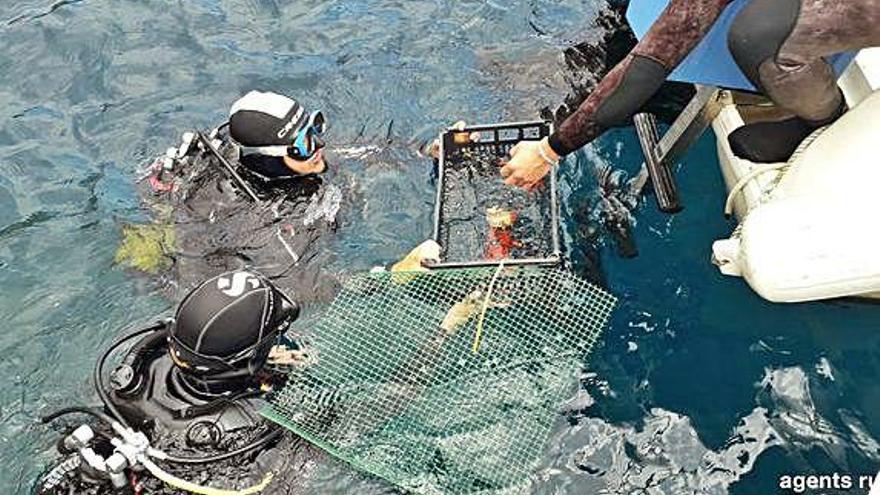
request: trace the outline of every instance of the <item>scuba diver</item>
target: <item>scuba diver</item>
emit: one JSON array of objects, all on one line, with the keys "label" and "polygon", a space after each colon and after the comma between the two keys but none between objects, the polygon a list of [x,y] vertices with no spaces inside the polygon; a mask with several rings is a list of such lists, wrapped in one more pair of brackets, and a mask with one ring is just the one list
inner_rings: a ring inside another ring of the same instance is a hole
[{"label": "scuba diver", "polygon": [[181,146],[171,149],[151,165],[147,173],[149,188],[142,194],[155,212],[156,223],[169,232],[167,244],[161,247],[164,261],[160,267],[142,271],[161,274],[170,297],[175,297],[178,287],[188,289],[217,272],[251,267],[261,271],[287,290],[304,295],[304,304],[325,299],[335,293],[336,280],[319,269],[331,261],[332,253],[326,246],[336,225],[343,198],[342,190],[323,179],[328,169],[324,154],[327,121],[322,111],[309,111],[298,101],[278,93],[250,91],[232,104],[228,121],[209,132],[185,132]]},{"label": "scuba diver", "polygon": [[[69,406],[43,418],[45,424],[71,414],[85,414],[99,419],[98,427],[84,424],[69,431],[56,445],[64,458],[38,481],[37,495],[172,494],[187,492],[214,495],[241,495],[262,492],[275,495],[309,493],[308,478],[325,454],[297,436],[263,419],[258,413],[268,394],[281,390],[289,373],[315,363],[304,337],[288,330],[300,314],[300,301],[291,299],[265,276],[251,269],[218,274],[197,286],[180,301],[173,318],[123,336],[102,353],[95,366],[93,381],[105,410]],[[429,239],[410,251],[404,258],[386,269],[391,272],[402,272],[398,283],[406,283],[417,272],[426,272],[425,262],[439,263],[440,246]],[[455,304],[440,327],[451,334],[469,320],[478,306]],[[116,350],[137,339],[109,375],[109,388],[105,381],[105,363]],[[432,360],[432,356],[417,356],[421,363]],[[411,364],[406,370],[422,369]],[[386,271],[381,265],[372,271]]]},{"label": "scuba diver", "polygon": [[[775,122],[757,122],[742,127],[729,135],[730,146],[738,156],[758,163],[785,161],[811,132],[836,120],[845,110],[845,102],[836,84],[833,70],[823,57],[880,44],[880,0],[751,0],[737,15],[729,32],[728,45],[740,70],[777,105],[795,114],[793,118]],[[707,34],[721,14],[735,0],[671,0],[663,13],[625,59],[606,75],[593,92],[549,137],[539,141],[522,141],[511,152],[511,159],[500,171],[507,184],[529,189],[535,187],[561,158],[594,140],[610,127],[624,124],[660,87],[666,78]]]},{"label": "scuba diver", "polygon": [[[104,351],[96,363],[92,381],[105,410],[69,406],[43,418],[44,424],[72,414],[86,414],[98,419],[98,426],[82,425],[69,431],[56,445],[64,458],[39,480],[36,491],[39,495],[82,494],[174,494],[186,492],[214,495],[240,495],[253,493],[288,494],[310,493],[306,482],[325,454],[297,436],[263,419],[258,413],[268,394],[281,390],[290,371],[300,370],[316,362],[304,337],[288,328],[300,316],[301,298],[291,299],[267,277],[253,270],[237,270],[212,277],[191,290],[179,303],[173,318],[124,335]],[[406,256],[389,267],[377,266],[372,271],[400,272],[398,283],[407,283],[415,272],[426,272],[425,264],[440,262],[440,246],[430,239],[412,249]],[[471,318],[475,307],[456,304],[440,326],[448,334],[454,332]],[[105,380],[105,363],[121,346],[136,340],[117,365]],[[428,362],[433,356],[419,356],[420,362]]]},{"label": "scuba diver", "polygon": [[[264,395],[283,385],[282,368],[304,364],[304,351],[278,343],[291,323],[299,316],[299,306],[262,275],[252,271],[236,271],[213,277],[190,292],[178,305],[174,318],[123,337],[103,353],[95,368],[95,386],[107,413],[87,408],[66,408],[43,419],[45,423],[71,413],[86,413],[101,419],[98,427],[83,425],[69,433],[58,446],[65,459],[39,481],[37,494],[178,493],[182,490],[197,493],[251,493],[277,484],[269,493],[294,493],[290,477],[302,476],[301,467],[292,465],[295,457],[319,455],[309,445],[258,416]],[[139,338],[111,373],[109,391],[103,378],[105,361],[121,344]],[[284,473],[286,479],[273,482],[273,476]]]}]

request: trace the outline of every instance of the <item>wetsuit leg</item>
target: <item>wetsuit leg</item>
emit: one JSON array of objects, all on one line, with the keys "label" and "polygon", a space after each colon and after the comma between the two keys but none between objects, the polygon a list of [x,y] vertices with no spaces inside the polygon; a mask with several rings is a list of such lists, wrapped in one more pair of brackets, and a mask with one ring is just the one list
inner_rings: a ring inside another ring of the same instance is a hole
[{"label": "wetsuit leg", "polygon": [[730,140],[736,154],[755,161],[782,161],[787,159],[804,137],[817,127],[832,122],[843,112],[844,104],[833,70],[823,57],[851,50],[880,45],[880,0],[753,0],[740,13],[731,28],[729,42],[732,54],[743,72],[779,106],[793,112],[801,118],[774,123],[751,124],[731,134]]},{"label": "wetsuit leg", "polygon": [[602,79],[590,96],[583,101],[578,109],[569,116],[549,138],[549,144],[557,154],[565,155],[583,146],[597,137],[609,127],[626,122],[662,85],[666,77],[706,35],[731,0],[670,0],[669,4],[647,33],[624,59]]}]

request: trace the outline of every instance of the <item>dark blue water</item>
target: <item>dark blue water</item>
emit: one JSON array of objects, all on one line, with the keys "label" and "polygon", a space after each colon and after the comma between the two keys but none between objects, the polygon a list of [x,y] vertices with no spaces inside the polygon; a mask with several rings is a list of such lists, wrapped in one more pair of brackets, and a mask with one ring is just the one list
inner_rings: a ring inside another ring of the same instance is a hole
[{"label": "dark blue water", "polygon": [[[477,123],[530,118],[565,95],[560,51],[571,42],[599,39],[603,32],[592,23],[605,5],[601,0],[512,2],[444,1],[116,0],[63,2],[7,0],[0,8],[0,318],[5,324],[0,337],[0,493],[25,493],[53,456],[54,432],[36,423],[38,415],[72,403],[95,404],[88,377],[96,355],[125,326],[148,321],[171,306],[150,281],[112,263],[123,223],[148,219],[133,184],[139,168],[192,127],[208,127],[223,119],[230,102],[250,89],[274,90],[295,96],[330,114],[333,147],[377,146],[385,152],[361,159],[337,177],[353,198],[329,247],[335,259],[329,269],[342,273],[392,261],[429,235],[432,206],[430,164],[416,154],[414,145],[460,117]],[[632,261],[619,258],[608,235],[593,236],[588,225],[572,220],[589,218],[598,192],[593,167],[602,163],[634,173],[641,159],[631,130],[614,131],[563,166],[562,181],[569,245],[599,261],[605,281],[623,302],[581,380],[585,387],[558,418],[556,430],[532,489],[536,493],[774,493],[778,475],[802,473],[870,473],[878,467],[880,338],[875,329],[880,308],[850,301],[776,307],[760,300],[739,280],[721,277],[709,262],[710,243],[734,228],[721,215],[724,194],[711,132],[684,158],[679,175],[687,210],[675,217],[663,216],[649,202],[636,212],[635,236],[641,255]],[[340,464],[322,470],[319,492],[385,492],[382,482],[362,479]]]}]

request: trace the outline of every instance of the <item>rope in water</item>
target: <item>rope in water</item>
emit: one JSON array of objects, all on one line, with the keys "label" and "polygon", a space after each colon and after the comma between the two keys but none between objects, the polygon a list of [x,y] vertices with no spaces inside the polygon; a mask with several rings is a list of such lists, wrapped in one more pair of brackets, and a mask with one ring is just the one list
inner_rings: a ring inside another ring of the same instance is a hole
[{"label": "rope in water", "polygon": [[472,353],[477,355],[481,342],[484,322],[487,310],[492,297],[496,281],[504,267],[503,259],[499,264],[489,284],[486,295],[482,303],[481,313],[476,326],[474,340],[472,348]]}]

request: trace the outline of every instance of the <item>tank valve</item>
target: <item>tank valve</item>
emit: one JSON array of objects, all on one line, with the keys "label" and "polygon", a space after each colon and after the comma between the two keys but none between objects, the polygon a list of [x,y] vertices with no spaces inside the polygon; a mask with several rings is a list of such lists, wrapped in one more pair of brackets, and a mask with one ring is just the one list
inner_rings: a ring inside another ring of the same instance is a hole
[{"label": "tank valve", "polygon": [[116,488],[122,488],[128,485],[128,480],[124,470],[128,467],[128,462],[125,456],[117,452],[110,456],[106,461],[106,469],[112,483]]}]

